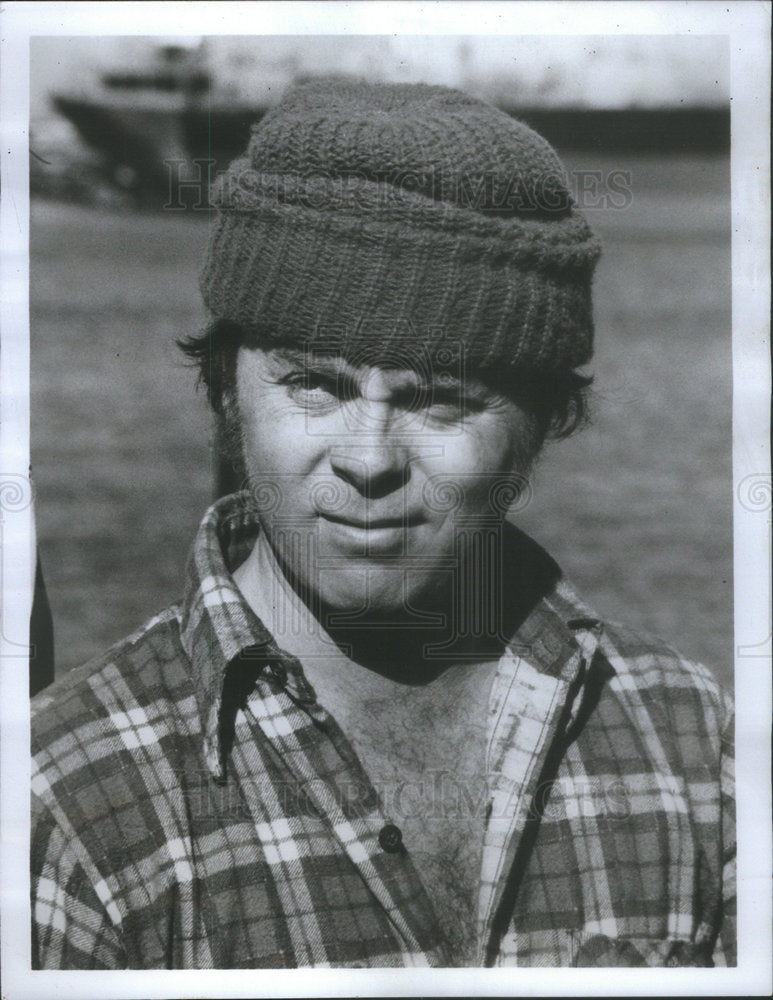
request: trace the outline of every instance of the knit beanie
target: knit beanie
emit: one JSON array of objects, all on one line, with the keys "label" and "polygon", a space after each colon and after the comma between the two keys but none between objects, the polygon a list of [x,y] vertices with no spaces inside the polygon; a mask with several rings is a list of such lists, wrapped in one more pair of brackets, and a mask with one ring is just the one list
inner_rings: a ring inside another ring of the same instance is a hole
[{"label": "knit beanie", "polygon": [[364,83],[339,79],[313,81],[293,88],[253,129],[245,155],[234,161],[213,187],[212,200],[217,209],[200,283],[205,303],[213,318],[233,320],[270,342],[333,346],[347,354],[398,358],[402,349],[419,346],[428,351],[462,350],[466,363],[478,370],[551,372],[571,370],[587,362],[592,354],[591,278],[600,248],[567,189],[563,168],[552,147],[529,127],[486,103],[442,86]]}]

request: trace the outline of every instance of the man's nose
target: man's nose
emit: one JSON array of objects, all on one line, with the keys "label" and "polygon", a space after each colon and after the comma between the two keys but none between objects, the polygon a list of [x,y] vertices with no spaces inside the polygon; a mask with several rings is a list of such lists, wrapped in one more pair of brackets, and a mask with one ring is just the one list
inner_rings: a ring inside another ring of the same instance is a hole
[{"label": "man's nose", "polygon": [[331,467],[334,473],[365,497],[375,499],[389,494],[402,488],[410,477],[410,460],[408,442],[391,425],[389,407],[379,402],[364,401],[360,399],[357,425],[350,427],[344,441],[333,445],[330,455]]}]

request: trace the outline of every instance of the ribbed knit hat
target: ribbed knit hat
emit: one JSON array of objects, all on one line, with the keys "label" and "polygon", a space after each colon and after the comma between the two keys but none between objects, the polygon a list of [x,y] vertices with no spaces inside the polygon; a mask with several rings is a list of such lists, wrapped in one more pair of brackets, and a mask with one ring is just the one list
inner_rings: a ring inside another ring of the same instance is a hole
[{"label": "ribbed knit hat", "polygon": [[551,146],[527,126],[491,106],[450,88],[425,85],[368,84],[341,80],[319,80],[295,87],[253,130],[247,150],[216,182],[211,196],[218,210],[201,279],[204,301],[213,317],[234,320],[271,341],[335,344],[346,353],[375,348],[386,357],[413,343],[430,350],[462,345],[466,362],[480,370],[568,371],[589,361],[592,351],[591,277],[600,248],[567,190],[562,166]]}]

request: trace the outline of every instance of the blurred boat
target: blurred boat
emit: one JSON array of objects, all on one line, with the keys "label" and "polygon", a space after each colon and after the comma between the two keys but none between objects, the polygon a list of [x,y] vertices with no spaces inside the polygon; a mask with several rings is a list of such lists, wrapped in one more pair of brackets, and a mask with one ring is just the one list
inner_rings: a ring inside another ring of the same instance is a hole
[{"label": "blurred boat", "polygon": [[[202,45],[163,44],[155,47],[147,66],[103,73],[94,93],[52,93],[53,105],[74,125],[83,139],[100,154],[108,177],[124,191],[148,203],[167,206],[206,205],[209,181],[245,148],[251,126],[265,114],[271,103],[253,103],[221,81]],[[526,121],[561,150],[631,153],[728,152],[730,137],[730,116],[728,107],[635,107],[617,108],[550,106],[525,106],[500,95],[497,102],[502,109]],[[297,70],[284,83],[301,77]]]},{"label": "blurred boat", "polygon": [[199,50],[173,45],[161,45],[155,50],[152,64],[146,69],[106,72],[101,76],[97,90],[91,94],[55,92],[51,96],[55,108],[71,122],[88,145],[100,153],[110,178],[124,190],[156,200],[163,194],[176,201],[184,190],[190,194],[198,181],[204,184],[245,148],[250,126],[263,115],[268,108],[216,100],[217,89]]}]

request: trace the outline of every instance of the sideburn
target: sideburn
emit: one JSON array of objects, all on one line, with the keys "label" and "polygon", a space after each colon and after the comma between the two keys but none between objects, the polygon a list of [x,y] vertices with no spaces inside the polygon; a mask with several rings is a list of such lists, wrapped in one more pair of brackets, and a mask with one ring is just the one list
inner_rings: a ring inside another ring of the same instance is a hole
[{"label": "sideburn", "polygon": [[242,419],[238,404],[233,397],[227,395],[223,397],[222,413],[217,417],[216,436],[218,482],[217,487],[218,496],[246,488],[247,475],[243,451]]}]

